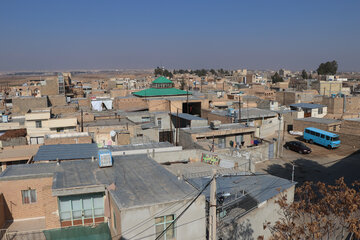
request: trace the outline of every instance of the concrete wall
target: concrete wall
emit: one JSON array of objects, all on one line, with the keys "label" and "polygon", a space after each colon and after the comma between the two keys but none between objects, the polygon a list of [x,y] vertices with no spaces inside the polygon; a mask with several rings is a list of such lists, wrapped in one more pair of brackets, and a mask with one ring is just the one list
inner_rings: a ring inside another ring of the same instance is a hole
[{"label": "concrete wall", "polygon": [[27,144],[27,140],[26,137],[19,137],[15,138],[11,138],[7,140],[1,140],[0,143],[0,147],[16,146],[21,145],[25,145]]},{"label": "concrete wall", "polygon": [[[122,237],[125,239],[131,239],[135,237],[138,239],[147,239],[152,240],[156,238],[155,225],[154,227],[156,217],[164,216],[172,214],[179,217],[179,215],[189,203],[192,199],[172,202],[148,206],[132,208],[130,209],[121,209],[121,230],[123,234]],[[175,224],[175,236],[176,240],[202,239],[206,240],[206,228],[205,205],[205,197],[202,195],[197,199]],[[147,219],[149,220],[132,231],[128,229],[139,224],[139,219],[143,220]]]},{"label": "concrete wall", "polygon": [[[236,154],[231,155],[231,151],[225,151],[221,153],[216,151],[215,153],[204,150],[196,149],[190,149],[188,150],[175,151],[167,152],[155,152],[155,155],[150,152],[150,156],[159,163],[176,162],[180,161],[201,162],[202,154],[215,154],[219,156],[220,160],[225,159],[229,161],[233,161],[239,168],[245,171],[255,171],[255,167],[254,162],[251,157],[249,158],[247,157],[249,154],[236,155]],[[259,149],[251,148],[253,149],[246,149],[249,151],[255,151],[259,152]]]},{"label": "concrete wall", "polygon": [[289,203],[293,202],[294,198],[294,194],[295,186],[292,187],[279,194],[272,198],[262,203],[258,204],[257,208],[251,211],[242,217],[228,224],[224,224],[219,230],[219,236],[223,237],[223,239],[233,239],[234,233],[237,233],[237,239],[258,239],[259,236],[263,236],[265,239],[269,239],[271,236],[269,229],[264,229],[263,225],[267,220],[273,224],[277,221],[282,217],[279,205],[275,202],[278,200],[285,194]]},{"label": "concrete wall", "polygon": [[311,117],[323,118],[324,117],[327,115],[327,107],[323,107],[322,109],[322,113],[319,113],[319,109],[312,109],[311,112]]},{"label": "concrete wall", "polygon": [[14,129],[19,129],[23,127],[21,127],[19,122],[9,122],[7,123],[0,123],[0,131],[4,131]]},{"label": "concrete wall", "polygon": [[[35,218],[45,218],[46,228],[56,228],[60,227],[60,223],[58,213],[57,214],[58,206],[57,197],[52,196],[52,187],[53,181],[52,177],[43,177],[45,178],[24,179],[18,180],[0,181],[0,188],[3,194],[7,208],[5,212],[6,219],[9,220],[13,219],[16,220],[21,220]],[[26,204],[22,204],[22,197],[21,190],[25,190],[30,189],[36,189],[37,199],[36,203]]]}]

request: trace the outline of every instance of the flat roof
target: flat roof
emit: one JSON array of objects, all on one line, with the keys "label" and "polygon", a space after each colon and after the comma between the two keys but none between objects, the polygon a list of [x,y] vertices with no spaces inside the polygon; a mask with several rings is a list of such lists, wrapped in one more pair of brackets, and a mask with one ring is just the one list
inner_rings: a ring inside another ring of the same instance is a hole
[{"label": "flat roof", "polygon": [[290,107],[304,108],[309,109],[313,109],[325,107],[327,106],[319,104],[303,103],[297,103],[295,104],[291,104]]},{"label": "flat roof", "polygon": [[250,133],[251,132],[256,130],[252,127],[249,127],[243,124],[236,123],[232,123],[230,124],[221,124],[218,129],[212,129],[208,126],[204,126],[187,128],[182,128],[183,131],[193,134],[199,133],[203,133],[215,131],[231,130],[242,129],[248,129]]},{"label": "flat roof", "polygon": [[301,118],[295,119],[295,120],[307,122],[311,122],[323,124],[328,124],[339,123],[343,122],[341,120],[333,119],[321,118],[309,117],[307,118]]},{"label": "flat roof", "polygon": [[150,143],[133,144],[127,145],[123,145],[115,146],[117,145],[111,146],[106,147],[108,148],[103,148],[106,149],[110,149],[112,152],[121,151],[136,150],[145,149],[164,148],[173,147],[175,146],[168,142],[148,142]]},{"label": "flat roof", "polygon": [[[242,120],[251,119],[261,118],[266,117],[276,117],[277,115],[278,114],[270,110],[255,108],[242,108],[240,109],[241,113],[241,116],[240,116]],[[225,110],[218,110],[210,112],[212,113],[223,116],[228,116],[228,112]],[[237,111],[239,110],[237,109],[233,109]]]},{"label": "flat roof", "polygon": [[92,161],[91,159],[59,162],[61,164],[51,163],[25,164],[8,166],[5,171],[0,174],[0,181],[22,178],[35,178],[45,176],[53,176],[53,195],[60,196],[94,192],[101,192],[105,191],[105,187],[115,183],[115,190],[109,190],[119,208],[128,208],[176,201],[195,197],[194,189],[184,181],[179,179],[155,161],[144,154],[141,155],[113,156],[114,163],[112,167],[100,168],[97,161]]},{"label": "flat roof", "polygon": [[186,113],[182,113],[176,114],[178,113],[172,113],[172,116],[177,117],[191,121],[192,120],[200,120],[207,121],[206,119],[193,115]]},{"label": "flat roof", "polygon": [[39,145],[19,145],[21,146],[5,147],[1,149],[0,150],[0,162],[19,161],[26,160],[30,160],[37,152],[39,148]]},{"label": "flat roof", "polygon": [[[224,175],[216,178],[217,191],[237,196],[237,198],[241,198],[247,195],[254,199],[257,203],[256,205],[272,198],[285,190],[286,190],[295,185],[296,183],[289,180],[278,177],[271,175],[259,173],[260,174],[246,175],[238,175],[236,176],[232,175],[228,176]],[[199,190],[203,188],[209,180],[209,177],[204,177],[200,178],[196,178],[188,179],[186,180]],[[208,186],[204,192],[208,200],[210,197],[210,186]],[[239,193],[245,193],[243,195]]]},{"label": "flat roof", "polygon": [[117,119],[101,119],[90,122],[84,122],[83,126],[86,127],[104,126],[110,126],[123,125],[130,124],[128,125],[133,125],[135,124],[131,121],[125,118],[119,118]]}]

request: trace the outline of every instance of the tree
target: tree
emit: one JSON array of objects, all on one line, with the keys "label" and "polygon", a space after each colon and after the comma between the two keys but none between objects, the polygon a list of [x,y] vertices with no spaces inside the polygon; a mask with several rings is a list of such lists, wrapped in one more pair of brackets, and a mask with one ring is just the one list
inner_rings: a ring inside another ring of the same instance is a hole
[{"label": "tree", "polygon": [[282,77],[277,73],[279,72],[276,72],[272,77],[271,75],[272,83],[280,82],[283,82],[284,81]]},{"label": "tree", "polygon": [[184,79],[182,79],[180,83],[180,88],[181,90],[185,90],[186,83]]},{"label": "tree", "polygon": [[211,74],[216,75],[217,75],[216,71],[213,69],[211,69],[210,72]]},{"label": "tree", "polygon": [[304,185],[296,189],[296,196],[297,200],[291,203],[289,203],[284,195],[277,203],[280,207],[282,217],[272,225],[270,222],[265,222],[264,227],[269,229],[272,235],[273,239],[287,240],[294,239],[328,239],[344,239],[345,235],[349,234],[351,239],[356,238],[360,238],[360,200],[359,183],[355,182],[349,188],[344,181],[344,177],[337,180],[335,185],[327,185],[321,182],[315,183],[305,181]]},{"label": "tree", "polygon": [[158,67],[154,70],[154,74],[157,78],[157,76],[162,76],[163,74],[163,69],[159,67]]},{"label": "tree", "polygon": [[308,77],[308,79],[312,79],[312,74],[310,73]]},{"label": "tree", "polygon": [[338,65],[336,61],[335,60],[331,62],[329,62],[329,61],[325,63],[321,63],[318,68],[317,71],[319,75],[335,75],[337,71],[338,67]]},{"label": "tree", "polygon": [[308,79],[308,76],[306,70],[304,70],[306,69],[302,70],[302,74],[301,75],[303,79]]}]

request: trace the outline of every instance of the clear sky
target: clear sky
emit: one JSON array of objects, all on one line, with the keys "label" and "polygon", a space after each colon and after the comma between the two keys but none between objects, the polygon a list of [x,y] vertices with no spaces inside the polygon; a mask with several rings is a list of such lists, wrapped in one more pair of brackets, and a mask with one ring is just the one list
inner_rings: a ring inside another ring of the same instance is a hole
[{"label": "clear sky", "polygon": [[157,66],[164,66],[168,68],[225,68],[272,69],[277,70],[281,68],[300,70],[304,68],[308,70],[316,69],[319,63],[330,60],[337,60],[341,71],[360,71],[360,0],[354,0],[259,0],[239,1],[221,0],[216,1],[208,0],[166,0],[162,1],[150,0],[99,1],[85,0],[22,0],[0,0],[0,71],[27,70],[45,70],[153,68]]}]

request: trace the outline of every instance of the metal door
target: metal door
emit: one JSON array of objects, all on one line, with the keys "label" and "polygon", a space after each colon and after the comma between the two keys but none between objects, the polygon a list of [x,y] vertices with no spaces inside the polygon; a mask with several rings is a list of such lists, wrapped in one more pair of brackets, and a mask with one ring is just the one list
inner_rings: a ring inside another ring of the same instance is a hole
[{"label": "metal door", "polygon": [[269,159],[275,158],[274,157],[274,143],[270,143],[269,146]]}]

